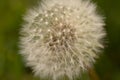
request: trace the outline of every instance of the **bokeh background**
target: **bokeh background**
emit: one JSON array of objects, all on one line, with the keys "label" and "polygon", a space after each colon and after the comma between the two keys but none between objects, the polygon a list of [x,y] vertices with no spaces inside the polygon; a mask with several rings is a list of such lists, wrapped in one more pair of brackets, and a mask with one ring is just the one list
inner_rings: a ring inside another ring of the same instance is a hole
[{"label": "bokeh background", "polygon": [[[40,80],[36,77],[34,77],[32,72],[30,68],[26,67],[22,58],[20,54],[18,54],[19,52],[18,44],[19,40],[19,30],[23,21],[22,18],[24,14],[28,8],[32,7],[38,3],[38,0],[0,0],[0,80]],[[120,80],[120,0],[93,0],[98,6],[99,12],[105,16],[106,18],[105,22],[106,24],[105,28],[107,32],[107,37],[106,42],[107,40],[106,48],[104,52],[97,61],[97,62],[95,65],[95,70],[100,80]],[[90,80],[87,75],[83,75],[83,79],[80,80]]]}]

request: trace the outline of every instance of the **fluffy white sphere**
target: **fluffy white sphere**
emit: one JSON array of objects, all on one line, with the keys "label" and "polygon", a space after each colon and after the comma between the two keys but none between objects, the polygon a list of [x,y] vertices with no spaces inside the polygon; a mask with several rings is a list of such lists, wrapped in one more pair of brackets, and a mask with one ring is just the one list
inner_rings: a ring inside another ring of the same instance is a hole
[{"label": "fluffy white sphere", "polygon": [[42,0],[42,2],[37,7],[33,9],[28,11],[24,18],[25,22],[20,32],[21,35],[20,40],[20,45],[21,51],[19,52],[23,55],[27,65],[31,67],[35,73],[37,75],[43,78],[47,77],[53,80],[60,80],[58,79],[64,80],[62,79],[66,77],[71,80],[72,80],[84,71],[91,67],[95,61],[95,58],[97,58],[100,52],[100,49],[104,48],[103,46],[102,39],[103,39],[105,35],[104,28],[103,29],[104,24],[102,16],[98,15],[96,11],[96,5],[87,0],[83,1],[84,0]]}]

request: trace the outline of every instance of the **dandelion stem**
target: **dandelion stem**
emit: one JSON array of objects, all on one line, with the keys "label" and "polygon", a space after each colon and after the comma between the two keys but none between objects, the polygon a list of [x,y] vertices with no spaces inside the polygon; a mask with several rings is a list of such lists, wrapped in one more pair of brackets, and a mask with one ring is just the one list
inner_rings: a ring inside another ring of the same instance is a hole
[{"label": "dandelion stem", "polygon": [[96,72],[93,68],[89,68],[89,75],[91,79],[92,80],[100,80],[99,77]]}]

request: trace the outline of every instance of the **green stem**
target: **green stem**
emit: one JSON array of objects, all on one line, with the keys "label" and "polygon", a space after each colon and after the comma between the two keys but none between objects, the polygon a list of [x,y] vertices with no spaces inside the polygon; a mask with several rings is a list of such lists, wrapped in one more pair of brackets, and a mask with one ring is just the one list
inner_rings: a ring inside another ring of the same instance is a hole
[{"label": "green stem", "polygon": [[100,80],[99,77],[94,69],[91,68],[87,70],[89,70],[89,75],[91,79],[92,80]]}]

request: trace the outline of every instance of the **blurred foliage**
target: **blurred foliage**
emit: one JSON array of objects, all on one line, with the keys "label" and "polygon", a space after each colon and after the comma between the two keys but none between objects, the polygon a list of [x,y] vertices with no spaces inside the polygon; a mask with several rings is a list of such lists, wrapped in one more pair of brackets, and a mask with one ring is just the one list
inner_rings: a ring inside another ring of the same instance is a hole
[{"label": "blurred foliage", "polygon": [[[18,49],[19,35],[19,30],[23,21],[22,22],[22,17],[25,12],[26,12],[27,8],[31,7],[37,3],[38,3],[38,0],[0,0],[0,80],[38,80],[37,78],[33,77],[32,71],[29,68],[25,67],[24,63],[22,60],[22,59],[21,55],[18,54],[19,48]],[[93,0],[99,7],[100,12],[105,15],[106,19],[106,24],[105,28],[107,32],[107,39],[108,43],[106,45],[105,53],[98,59],[96,64],[95,65],[95,69],[97,73],[100,78],[100,80],[120,80],[120,0]],[[87,75],[83,75],[83,79],[80,80],[89,80]]]}]

